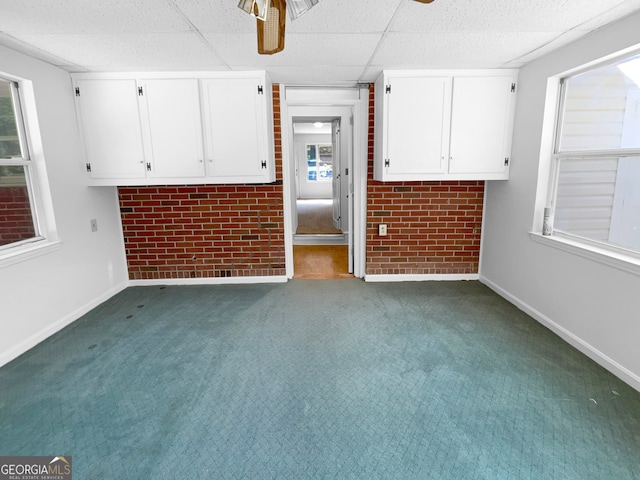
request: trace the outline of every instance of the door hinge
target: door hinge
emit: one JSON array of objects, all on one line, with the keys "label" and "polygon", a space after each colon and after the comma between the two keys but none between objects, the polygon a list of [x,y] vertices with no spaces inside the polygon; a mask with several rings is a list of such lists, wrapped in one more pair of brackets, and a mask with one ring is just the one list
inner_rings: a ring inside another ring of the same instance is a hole
[{"label": "door hinge", "polygon": [[390,160],[389,159],[385,159],[384,161],[384,165],[385,167],[389,167],[390,163]]},{"label": "door hinge", "polygon": [[516,83],[512,83],[511,86],[511,93],[514,93],[516,89]]},{"label": "door hinge", "polygon": [[258,85],[257,90],[259,95],[263,95],[264,93],[263,87],[262,85]]},{"label": "door hinge", "polygon": [[349,174],[349,169],[347,168],[345,168],[345,176],[348,176]]},{"label": "door hinge", "polygon": [[91,165],[90,163],[86,163],[86,170],[87,172],[91,172]]},{"label": "door hinge", "polygon": [[79,97],[80,95],[80,89],[81,88],[77,87],[75,89],[75,96]]},{"label": "door hinge", "polygon": [[143,88],[144,87],[140,86],[138,88],[138,94],[139,96],[143,96]]},{"label": "door hinge", "polygon": [[508,166],[509,164],[509,157],[505,157],[504,162],[504,166]]},{"label": "door hinge", "polygon": [[386,94],[390,94],[391,92],[391,85],[386,85],[385,92]]},{"label": "door hinge", "polygon": [[146,165],[147,171],[151,171],[151,163],[149,162],[148,161]]},{"label": "door hinge", "polygon": [[266,169],[267,167],[267,162],[266,160],[262,160],[261,163],[261,167],[262,169]]}]

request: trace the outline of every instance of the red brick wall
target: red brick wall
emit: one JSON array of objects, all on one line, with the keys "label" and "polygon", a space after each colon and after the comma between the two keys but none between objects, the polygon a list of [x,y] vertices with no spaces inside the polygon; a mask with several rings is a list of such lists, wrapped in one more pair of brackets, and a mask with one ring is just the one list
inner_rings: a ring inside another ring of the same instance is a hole
[{"label": "red brick wall", "polygon": [[35,233],[28,191],[27,186],[0,186],[0,246],[35,237]]},{"label": "red brick wall", "polygon": [[[484,181],[457,182],[379,182],[373,180],[373,85],[370,94],[369,137],[369,163],[367,197],[366,274],[476,274],[478,270],[484,187]],[[378,235],[378,224],[387,224],[389,233],[384,238]]]},{"label": "red brick wall", "polygon": [[202,185],[180,186],[127,187],[118,188],[129,274],[130,279],[154,279],[285,275],[281,137],[279,88],[273,85],[276,174],[277,182],[272,184],[248,185]]}]

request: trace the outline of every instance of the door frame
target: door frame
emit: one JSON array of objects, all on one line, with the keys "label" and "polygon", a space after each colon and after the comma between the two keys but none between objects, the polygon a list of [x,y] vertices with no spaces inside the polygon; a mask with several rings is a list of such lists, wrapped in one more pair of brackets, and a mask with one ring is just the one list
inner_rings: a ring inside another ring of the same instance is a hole
[{"label": "door frame", "polygon": [[286,278],[293,278],[294,270],[293,247],[294,224],[293,214],[295,207],[295,162],[293,138],[293,118],[303,116],[326,116],[327,107],[350,107],[353,118],[352,140],[353,152],[352,179],[350,197],[353,208],[352,223],[353,227],[349,233],[349,243],[353,258],[353,273],[355,277],[363,278],[365,274],[366,214],[366,196],[368,161],[369,93],[368,85],[363,87],[298,86],[279,84],[280,95],[283,189]]}]

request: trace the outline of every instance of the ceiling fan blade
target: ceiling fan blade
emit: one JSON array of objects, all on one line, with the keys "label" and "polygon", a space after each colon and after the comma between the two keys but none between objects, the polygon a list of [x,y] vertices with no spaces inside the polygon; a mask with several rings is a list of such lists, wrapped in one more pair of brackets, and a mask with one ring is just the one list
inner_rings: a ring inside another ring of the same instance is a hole
[{"label": "ceiling fan blade", "polygon": [[435,0],[413,0],[420,3],[427,4],[431,3]]},{"label": "ceiling fan blade", "polygon": [[289,13],[289,16],[292,21],[296,19],[316,5],[320,0],[287,0],[288,4],[287,9]]},{"label": "ceiling fan blade", "polygon": [[262,55],[270,55],[284,50],[285,40],[286,6],[285,0],[271,0],[266,17],[266,21],[257,20],[258,53]]},{"label": "ceiling fan blade", "polygon": [[247,13],[265,22],[269,7],[269,0],[240,0],[238,7]]}]

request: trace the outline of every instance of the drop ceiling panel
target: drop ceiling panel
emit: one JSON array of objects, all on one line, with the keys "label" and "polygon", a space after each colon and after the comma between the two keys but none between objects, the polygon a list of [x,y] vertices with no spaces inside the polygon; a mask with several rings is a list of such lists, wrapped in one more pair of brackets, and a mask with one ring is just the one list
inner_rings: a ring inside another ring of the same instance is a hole
[{"label": "drop ceiling panel", "polygon": [[582,37],[586,34],[584,31],[570,31],[562,34],[546,44],[542,45],[534,50],[524,54],[521,56],[506,64],[505,67],[519,68],[529,62],[565,45],[566,45]]},{"label": "drop ceiling panel", "polygon": [[233,0],[174,0],[178,8],[199,31],[213,33],[247,33],[256,31],[256,19],[247,14],[237,7],[239,1]]},{"label": "drop ceiling panel", "polygon": [[542,32],[517,33],[513,32],[435,32],[422,34],[405,34],[397,33],[386,35],[378,51],[373,59],[372,65],[383,65],[387,68],[498,68],[523,55],[554,39],[558,34]]},{"label": "drop ceiling panel", "polygon": [[109,33],[164,32],[178,32],[188,30],[188,25],[176,12],[169,2],[154,0],[55,0],[17,0],[13,1],[3,0],[0,7],[0,31],[11,34],[19,38],[24,34],[73,33],[86,33],[90,34]]},{"label": "drop ceiling panel", "polygon": [[374,80],[382,68],[483,68],[518,67],[595,29],[640,10],[640,0],[493,0],[487,3],[476,0],[437,0],[427,5],[408,0],[323,0],[295,21],[287,20],[285,50],[273,56],[257,55],[256,21],[237,7],[238,0],[0,0],[0,43],[72,71],[265,69],[276,82],[345,83]]},{"label": "drop ceiling panel", "polygon": [[214,34],[204,33],[205,38],[225,61],[229,66],[240,65],[252,65],[260,67],[281,65],[311,66],[348,65],[364,65],[373,53],[381,37],[381,34],[355,34],[351,35],[337,34],[300,34],[290,33],[286,35],[284,51],[274,55],[257,55],[257,33],[245,34]]},{"label": "drop ceiling panel", "polygon": [[408,0],[357,0],[341,1],[321,0],[318,4],[293,22],[288,21],[287,31],[298,33],[366,33],[383,32],[386,28],[396,9],[401,2],[405,2]]},{"label": "drop ceiling panel", "polygon": [[640,8],[640,0],[601,0],[595,1],[573,0],[494,0],[490,2],[470,1],[443,1],[437,0],[427,5],[409,1],[399,11],[391,26],[390,31],[425,33],[435,31],[534,32],[559,32],[571,29],[624,3]]},{"label": "drop ceiling panel", "polygon": [[174,33],[170,34],[60,35],[26,35],[22,38],[32,45],[55,52],[64,52],[64,58],[74,64],[86,66],[90,70],[127,70],[139,68],[144,70],[155,69],[161,70],[190,69],[207,69],[224,65],[210,47],[203,42],[195,33]]}]

